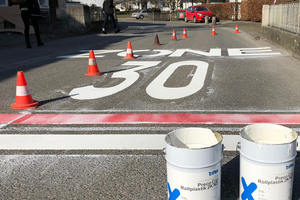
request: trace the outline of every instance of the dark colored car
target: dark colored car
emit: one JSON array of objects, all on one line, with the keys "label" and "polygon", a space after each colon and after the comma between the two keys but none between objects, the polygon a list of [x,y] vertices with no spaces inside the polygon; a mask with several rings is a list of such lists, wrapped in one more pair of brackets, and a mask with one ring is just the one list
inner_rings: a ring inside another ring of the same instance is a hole
[{"label": "dark colored car", "polygon": [[205,21],[205,17],[208,16],[209,18],[209,20],[210,22],[213,16],[212,13],[207,7],[199,5],[194,5],[196,6],[191,6],[186,9],[185,16],[185,22],[192,21],[195,23],[198,22]]}]

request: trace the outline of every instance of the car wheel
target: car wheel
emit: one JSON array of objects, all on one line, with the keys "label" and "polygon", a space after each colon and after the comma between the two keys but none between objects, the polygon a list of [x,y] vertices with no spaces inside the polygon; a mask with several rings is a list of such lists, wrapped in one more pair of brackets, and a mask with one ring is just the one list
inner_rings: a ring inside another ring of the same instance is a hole
[{"label": "car wheel", "polygon": [[185,17],[184,20],[186,22],[188,22],[187,17]]},{"label": "car wheel", "polygon": [[194,23],[197,23],[196,17],[194,17],[193,20]]},{"label": "car wheel", "polygon": [[142,15],[140,15],[139,19],[143,19],[145,17]]}]

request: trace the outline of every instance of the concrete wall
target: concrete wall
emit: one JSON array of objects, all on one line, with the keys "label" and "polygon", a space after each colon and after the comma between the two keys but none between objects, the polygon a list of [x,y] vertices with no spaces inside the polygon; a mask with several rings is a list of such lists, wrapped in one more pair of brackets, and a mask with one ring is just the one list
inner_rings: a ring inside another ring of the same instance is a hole
[{"label": "concrete wall", "polygon": [[155,21],[169,21],[170,19],[170,14],[168,13],[163,13],[155,12],[150,14],[146,17],[144,18]]},{"label": "concrete wall", "polygon": [[300,59],[300,35],[292,33],[282,30],[268,26],[262,26],[262,38],[265,39],[266,39],[280,46],[290,52],[296,57]]},{"label": "concrete wall", "polygon": [[[296,57],[300,59],[300,33],[291,32],[291,31],[282,29],[285,27],[280,28],[276,27],[275,28],[273,23],[269,23],[274,20],[274,14],[271,13],[270,5],[265,5],[263,6],[262,25],[262,38],[271,41],[271,42],[280,46],[290,52]],[[290,21],[294,21],[298,19],[296,18],[300,18],[300,13],[299,11],[299,15],[294,15],[287,18],[281,19],[283,20]],[[273,8],[274,11],[277,8]],[[283,22],[279,22],[277,23],[281,23]]]},{"label": "concrete wall", "polygon": [[84,32],[86,31],[86,27],[90,24],[90,15],[89,8],[88,6],[80,5],[68,5],[67,8],[68,21],[69,25],[69,29],[74,31],[77,32]]}]

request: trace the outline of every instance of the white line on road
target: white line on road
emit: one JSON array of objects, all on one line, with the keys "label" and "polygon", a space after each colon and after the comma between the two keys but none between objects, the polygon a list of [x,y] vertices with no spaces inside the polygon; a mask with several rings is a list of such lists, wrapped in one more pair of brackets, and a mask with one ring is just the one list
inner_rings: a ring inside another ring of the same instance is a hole
[{"label": "white line on road", "polygon": [[[166,145],[165,140],[165,134],[130,134],[124,135],[118,134],[96,135],[97,134],[85,135],[55,135],[45,134],[41,135],[25,134],[16,134],[12,135],[8,134],[2,134],[0,137],[0,150],[162,150]],[[235,151],[240,138],[240,135],[223,135],[223,143],[225,151]],[[300,147],[296,148],[299,152]],[[298,144],[300,141],[298,137]]]}]

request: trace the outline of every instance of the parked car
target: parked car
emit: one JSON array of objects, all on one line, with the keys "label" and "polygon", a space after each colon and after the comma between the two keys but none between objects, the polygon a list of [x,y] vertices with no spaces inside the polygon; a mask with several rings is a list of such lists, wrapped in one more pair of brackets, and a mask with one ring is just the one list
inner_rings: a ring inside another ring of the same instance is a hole
[{"label": "parked car", "polygon": [[132,13],[132,17],[138,19],[142,19],[147,16],[151,13],[152,13],[152,11],[147,9],[148,10],[143,10]]},{"label": "parked car", "polygon": [[199,5],[194,5],[196,6],[191,6],[186,9],[185,16],[185,22],[192,21],[195,23],[198,22],[205,21],[205,17],[207,16],[209,17],[209,21],[211,21],[213,16],[212,13],[207,7]]},{"label": "parked car", "polygon": [[132,18],[136,18],[137,13],[138,13],[142,10],[137,10],[132,13]]}]

